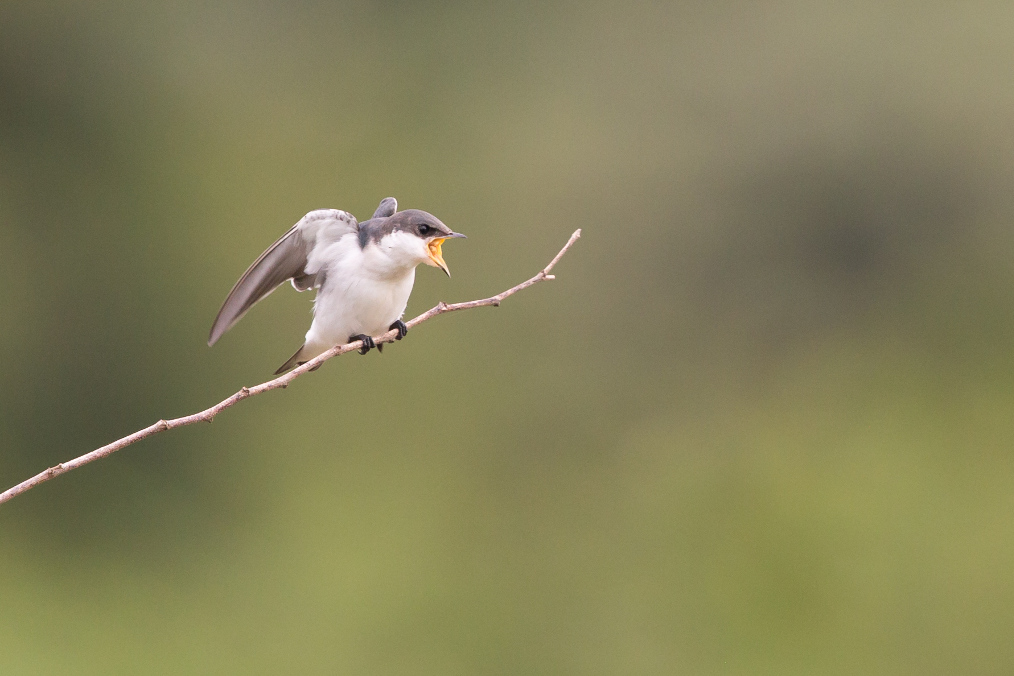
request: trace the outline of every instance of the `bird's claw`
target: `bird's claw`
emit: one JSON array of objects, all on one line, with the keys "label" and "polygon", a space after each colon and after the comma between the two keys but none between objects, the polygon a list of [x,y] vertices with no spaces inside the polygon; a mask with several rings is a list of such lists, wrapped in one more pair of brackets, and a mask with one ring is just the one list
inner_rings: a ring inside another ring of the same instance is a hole
[{"label": "bird's claw", "polygon": [[[383,343],[377,344],[373,338],[365,334],[358,334],[349,337],[348,341],[353,342],[357,340],[361,340],[363,344],[359,351],[360,354],[364,355],[368,353],[371,349],[375,348],[381,353],[383,348]],[[395,339],[400,340],[408,333],[408,327],[400,318],[390,325],[389,329],[397,329],[398,333]]]},{"label": "bird's claw", "polygon": [[358,334],[349,337],[349,342],[353,342],[357,340],[361,340],[363,344],[359,351],[360,355],[365,355],[373,348],[377,346],[372,337],[365,334]]},{"label": "bird's claw", "polygon": [[407,325],[400,319],[398,319],[389,326],[389,330],[392,329],[398,329],[398,334],[395,339],[399,341],[407,335],[408,329]]}]

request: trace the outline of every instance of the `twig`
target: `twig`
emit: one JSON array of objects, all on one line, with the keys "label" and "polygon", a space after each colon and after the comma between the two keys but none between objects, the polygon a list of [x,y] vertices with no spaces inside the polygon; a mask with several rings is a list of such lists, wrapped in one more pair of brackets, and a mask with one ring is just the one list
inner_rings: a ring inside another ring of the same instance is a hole
[{"label": "twig", "polygon": [[[363,341],[357,340],[350,343],[336,346],[282,376],[252,387],[244,387],[228,398],[209,408],[194,414],[169,420],[160,420],[152,425],[74,459],[54,466],[24,481],[0,494],[0,504],[50,479],[99,459],[106,457],[119,450],[157,433],[199,422],[211,422],[222,411],[247,398],[272,390],[285,387],[296,378],[316,368],[325,361],[342,354],[360,349]],[[447,304],[443,302],[407,322],[407,326],[411,328],[436,316],[456,311],[486,306],[499,306],[504,299],[541,281],[555,279],[554,275],[548,274],[581,235],[580,229],[573,233],[568,242],[546,267],[533,277],[492,297],[454,304]],[[393,342],[398,332],[396,328],[373,338],[376,344]]]}]

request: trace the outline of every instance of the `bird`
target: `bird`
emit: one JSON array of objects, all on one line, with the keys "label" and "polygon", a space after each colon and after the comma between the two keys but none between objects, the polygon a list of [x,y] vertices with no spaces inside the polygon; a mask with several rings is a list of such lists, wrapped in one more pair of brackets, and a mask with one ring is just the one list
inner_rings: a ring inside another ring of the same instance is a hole
[{"label": "bird", "polygon": [[451,277],[440,247],[447,239],[466,237],[452,230],[430,213],[415,209],[399,211],[396,198],[388,197],[382,200],[371,218],[361,223],[349,212],[336,209],[322,209],[310,211],[254,261],[232,288],[216,316],[209,335],[208,346],[214,345],[256,303],[288,280],[298,292],[314,289],[313,319],[302,346],[274,374],[280,374],[305,363],[336,345],[357,340],[362,340],[361,355],[375,347],[381,352],[384,344],[376,344],[372,336],[397,328],[399,341],[407,334],[408,329],[402,318],[414,284],[416,267],[421,263],[441,269]]}]

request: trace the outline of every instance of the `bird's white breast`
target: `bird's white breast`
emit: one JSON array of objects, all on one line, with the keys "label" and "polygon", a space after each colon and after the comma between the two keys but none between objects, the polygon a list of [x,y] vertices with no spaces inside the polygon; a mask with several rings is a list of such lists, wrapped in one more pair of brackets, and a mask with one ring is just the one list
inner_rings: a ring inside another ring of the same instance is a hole
[{"label": "bird's white breast", "polygon": [[337,241],[315,247],[308,258],[308,269],[325,270],[325,278],[314,302],[314,320],[306,336],[307,345],[325,349],[346,341],[351,335],[364,334],[373,336],[387,331],[392,323],[402,316],[413,287],[416,261],[406,261],[387,245],[392,236],[385,237],[381,244],[371,243],[361,249],[357,235],[349,234]]}]

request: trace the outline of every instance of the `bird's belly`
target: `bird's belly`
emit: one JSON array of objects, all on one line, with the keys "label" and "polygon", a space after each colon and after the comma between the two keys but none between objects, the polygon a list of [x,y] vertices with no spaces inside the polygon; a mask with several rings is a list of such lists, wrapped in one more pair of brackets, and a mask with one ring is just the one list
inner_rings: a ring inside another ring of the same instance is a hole
[{"label": "bird's belly", "polygon": [[352,335],[364,334],[374,336],[387,331],[392,323],[401,317],[404,312],[414,279],[414,273],[403,279],[379,282],[367,279],[349,279],[329,280],[318,293],[314,308],[314,321],[307,335],[307,342],[331,345],[343,343]]}]

